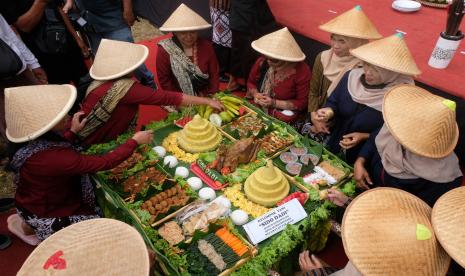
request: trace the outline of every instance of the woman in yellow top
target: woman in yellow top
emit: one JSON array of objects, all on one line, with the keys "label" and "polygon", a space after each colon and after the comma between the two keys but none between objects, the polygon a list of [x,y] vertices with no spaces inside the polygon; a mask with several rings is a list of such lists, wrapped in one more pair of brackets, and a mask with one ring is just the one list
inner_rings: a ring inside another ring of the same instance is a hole
[{"label": "woman in yellow top", "polygon": [[[369,42],[369,40],[378,39],[382,37],[379,33],[376,28],[362,10],[360,6],[357,6],[352,9],[347,11],[326,23],[319,26],[319,28],[330,33],[331,35],[330,49],[323,51],[316,56],[312,71],[312,76],[308,98],[308,112],[310,113],[315,111],[322,107],[337,85],[344,74],[359,65],[360,60],[350,54],[350,50],[358,47]],[[308,134],[312,125],[309,121],[303,125],[301,130],[302,134]]]}]

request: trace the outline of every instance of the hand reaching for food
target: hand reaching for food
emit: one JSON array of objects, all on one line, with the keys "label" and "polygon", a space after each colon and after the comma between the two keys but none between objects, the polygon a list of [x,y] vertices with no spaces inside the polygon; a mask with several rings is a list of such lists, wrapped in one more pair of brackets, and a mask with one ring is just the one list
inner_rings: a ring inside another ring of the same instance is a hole
[{"label": "hand reaching for food", "polygon": [[339,144],[341,147],[342,148],[347,150],[352,148],[359,144],[360,143],[368,139],[369,135],[369,133],[368,133],[352,132],[354,133],[347,134],[342,137],[343,138],[340,142]]}]

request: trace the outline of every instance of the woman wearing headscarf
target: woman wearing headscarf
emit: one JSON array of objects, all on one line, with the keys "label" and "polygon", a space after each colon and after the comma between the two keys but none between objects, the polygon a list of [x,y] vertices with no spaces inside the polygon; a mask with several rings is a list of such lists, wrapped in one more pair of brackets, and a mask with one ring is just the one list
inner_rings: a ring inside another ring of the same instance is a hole
[{"label": "woman wearing headscarf", "polygon": [[455,117],[455,102],[436,96],[421,88],[411,85],[401,85],[393,89],[385,96],[383,108],[384,124],[380,130],[371,134],[370,138],[360,152],[354,168],[355,178],[359,186],[368,188],[367,184],[399,188],[416,195],[432,206],[441,195],[452,189],[460,186],[462,177],[458,158],[454,152],[459,136],[459,132]]},{"label": "woman wearing headscarf", "polygon": [[173,33],[173,37],[159,42],[159,44],[156,61],[158,80],[162,89],[182,92],[189,95],[206,95],[216,93],[219,87],[219,65],[213,48],[210,41],[198,38],[198,31],[212,27],[202,17],[182,3],[171,15],[160,28],[161,31]]},{"label": "woman wearing headscarf", "polygon": [[309,84],[311,73],[308,65],[304,62],[305,56],[297,43],[286,27],[277,31],[264,36],[252,42],[252,46],[255,50],[263,55],[255,63],[250,73],[247,84],[248,93],[254,98],[254,102],[266,112],[270,115],[283,121],[289,123],[295,122],[299,115],[305,114],[307,104]]},{"label": "woman wearing headscarf", "polygon": [[362,10],[360,6],[356,7],[340,15],[319,27],[320,29],[330,33],[331,38],[330,43],[331,48],[318,54],[313,65],[309,96],[308,107],[309,112],[315,111],[323,106],[328,96],[330,96],[344,74],[360,65],[360,60],[350,54],[350,50],[358,47],[367,43],[371,40],[382,38],[374,25]]},{"label": "woman wearing headscarf", "polygon": [[[113,168],[132,155],[138,144],[151,142],[153,137],[151,131],[138,132],[133,137],[111,152],[101,156],[85,155],[80,153],[78,148],[59,134],[65,129],[68,113],[76,98],[76,89],[70,85],[42,85],[10,88],[5,89],[5,107],[7,127],[6,132],[8,138],[11,142],[16,144],[16,152],[12,155],[10,164],[16,173],[15,181],[16,185],[15,205],[18,213],[8,217],[8,229],[26,242],[34,245],[43,240],[55,232],[69,225],[80,221],[99,217],[99,210],[95,203],[93,186],[87,174]],[[79,114],[74,116],[71,131],[77,132],[82,128],[86,121],[79,121]]]},{"label": "woman wearing headscarf", "polygon": [[328,136],[323,134],[314,135],[309,131],[313,126],[310,119],[310,113],[317,110],[322,107],[337,85],[346,72],[360,66],[360,60],[350,54],[350,50],[356,48],[369,42],[369,40],[378,39],[382,37],[379,33],[374,25],[362,10],[360,6],[356,7],[343,13],[326,23],[319,26],[320,29],[330,33],[330,49],[323,51],[316,56],[312,70],[312,78],[310,83],[310,87],[308,103],[308,109],[309,115],[304,122],[297,126],[300,132],[304,135],[308,135],[318,141],[324,142]]},{"label": "woman wearing headscarf", "polygon": [[111,141],[121,134],[135,126],[139,105],[187,105],[204,104],[209,105],[216,109],[221,109],[222,105],[214,99],[193,96],[181,93],[166,91],[159,89],[155,91],[135,81],[131,76],[133,71],[145,61],[148,55],[148,50],[147,46],[126,42],[102,39],[93,64],[90,70],[90,75],[94,80],[88,88],[86,96],[81,105],[81,114],[87,122],[83,129],[76,133],[66,130],[65,135],[68,139],[79,143],[84,146]]},{"label": "woman wearing headscarf", "polygon": [[[342,154],[349,163],[353,163],[357,157],[358,153],[371,132],[381,127],[383,123],[383,118],[381,113],[383,97],[387,91],[399,84],[413,84],[412,76],[420,74],[420,73],[407,47],[402,34],[398,33],[389,37],[366,44],[351,51],[352,55],[363,61],[363,68],[357,68],[350,71],[345,74],[323,107],[311,113],[311,117],[314,128],[313,133],[327,133],[331,135],[328,141],[328,147],[334,154]],[[329,123],[333,124],[330,130]]]}]

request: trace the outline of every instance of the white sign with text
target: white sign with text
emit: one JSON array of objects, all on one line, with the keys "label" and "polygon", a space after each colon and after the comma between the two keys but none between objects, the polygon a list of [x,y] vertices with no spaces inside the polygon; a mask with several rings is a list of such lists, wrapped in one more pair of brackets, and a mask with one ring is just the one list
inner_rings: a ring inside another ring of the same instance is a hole
[{"label": "white sign with text", "polygon": [[275,208],[263,215],[248,223],[243,226],[250,239],[253,244],[255,245],[281,231],[289,224],[294,224],[298,222],[307,217],[307,214],[300,203],[296,198],[280,206]]}]

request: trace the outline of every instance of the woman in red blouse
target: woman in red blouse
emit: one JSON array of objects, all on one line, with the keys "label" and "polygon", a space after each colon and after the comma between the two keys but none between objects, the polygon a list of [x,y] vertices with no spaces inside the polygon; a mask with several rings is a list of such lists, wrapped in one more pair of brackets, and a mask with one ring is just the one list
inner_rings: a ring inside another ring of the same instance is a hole
[{"label": "woman in red blouse", "polygon": [[309,87],[310,83],[311,73],[308,65],[304,62],[305,56],[287,28],[284,28],[273,33],[264,36],[252,43],[253,48],[265,56],[258,59],[252,68],[249,77],[247,85],[249,94],[252,95],[256,104],[261,107],[269,114],[287,123],[294,123],[300,115],[305,114],[307,108]]},{"label": "woman in red blouse", "polygon": [[134,125],[138,109],[140,104],[149,105],[189,105],[204,104],[209,105],[216,109],[221,109],[222,105],[216,100],[188,95],[176,92],[165,91],[161,89],[155,90],[142,85],[131,78],[132,72],[145,61],[148,55],[148,50],[145,46],[132,43],[102,39],[93,64],[90,70],[90,75],[95,81],[90,84],[85,98],[81,105],[81,111],[88,122],[84,128],[75,134],[67,130],[64,135],[70,140],[77,141],[84,146],[111,141]]},{"label": "woman in red blouse", "polygon": [[181,91],[190,95],[205,95],[215,93],[219,90],[219,65],[214,50],[210,41],[204,40],[198,38],[198,31],[204,29],[209,28],[212,26],[200,16],[185,5],[181,4],[166,21],[160,29],[162,31],[169,32],[173,32],[173,37],[160,42],[156,59],[157,72],[159,83],[162,89],[168,90]]},{"label": "woman in red blouse", "polygon": [[[151,131],[138,132],[124,144],[107,154],[98,156],[80,154],[78,148],[59,134],[65,127],[68,113],[76,98],[76,89],[70,85],[42,85],[10,88],[5,89],[6,120],[7,124],[6,134],[9,140],[17,145],[17,149],[11,159],[11,165],[16,173],[15,182],[17,186],[15,201],[18,214],[14,214],[8,218],[8,229],[26,242],[34,245],[43,240],[55,232],[71,224],[84,220],[99,217],[99,210],[95,203],[93,187],[87,174],[110,169],[116,166],[129,157],[140,143],[151,143],[153,136]],[[71,132],[78,132],[87,121],[80,121],[80,112],[73,117],[71,128]]]}]

